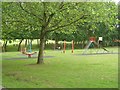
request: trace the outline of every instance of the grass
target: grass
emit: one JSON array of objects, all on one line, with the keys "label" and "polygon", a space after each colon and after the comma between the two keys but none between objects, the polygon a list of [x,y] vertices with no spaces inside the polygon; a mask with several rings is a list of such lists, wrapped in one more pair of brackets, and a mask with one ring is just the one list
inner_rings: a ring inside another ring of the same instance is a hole
[{"label": "grass", "polygon": [[[89,56],[83,55],[76,55],[74,54],[79,54],[84,50],[75,50],[75,52],[73,55],[70,50],[67,50],[65,54],[60,52],[61,51],[53,51],[47,50],[45,55],[48,56],[55,56],[52,58],[44,58],[44,60],[45,64],[39,65],[37,65],[35,64],[37,59],[35,58],[20,60],[5,60],[5,58],[10,58],[21,57],[19,52],[9,52],[3,53],[2,67],[3,69],[2,73],[2,77],[3,81],[2,82],[4,87],[11,88],[117,88],[118,86],[118,55],[116,54],[93,55],[87,55]],[[113,50],[117,51],[117,48],[112,48],[109,50]]]}]

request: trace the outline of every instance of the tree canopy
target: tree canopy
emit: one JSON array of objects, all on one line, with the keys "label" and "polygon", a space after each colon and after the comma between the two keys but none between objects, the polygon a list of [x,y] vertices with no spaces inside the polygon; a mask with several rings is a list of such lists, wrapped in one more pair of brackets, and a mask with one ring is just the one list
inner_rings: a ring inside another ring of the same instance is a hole
[{"label": "tree canopy", "polygon": [[[46,38],[49,38],[50,32],[55,33],[61,33],[58,35],[66,35],[66,37],[69,41],[69,36],[73,36],[70,38],[73,38],[77,40],[78,38],[79,37],[84,40],[84,39],[94,35],[94,36],[105,35],[105,33],[108,34],[110,34],[106,32],[115,30],[115,29],[117,22],[117,6],[115,3],[111,2],[64,2],[3,2],[2,5],[2,13],[3,19],[2,24],[3,34],[2,38],[4,39],[27,38],[31,38],[31,39],[35,38],[39,38],[40,40],[40,46],[37,63],[42,63],[43,61],[43,57],[44,43]],[[56,34],[52,34],[53,37]],[[60,36],[55,36],[55,37],[59,37]]]}]

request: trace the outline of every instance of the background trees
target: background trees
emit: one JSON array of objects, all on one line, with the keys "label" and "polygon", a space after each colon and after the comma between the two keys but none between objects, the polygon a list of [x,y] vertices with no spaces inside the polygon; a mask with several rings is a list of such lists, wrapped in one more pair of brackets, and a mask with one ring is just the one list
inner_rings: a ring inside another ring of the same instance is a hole
[{"label": "background trees", "polygon": [[[2,6],[3,12],[2,10],[3,18],[2,26],[3,28],[3,39],[17,39],[15,38],[23,39],[30,38],[28,39],[39,38],[40,40],[39,53],[37,62],[38,64],[43,63],[43,56],[44,44],[46,40],[47,39],[52,38],[53,40],[54,38],[57,43],[60,39],[65,39],[69,41],[73,39],[75,39],[76,43],[78,41],[84,42],[83,43],[91,36],[97,36],[95,37],[106,35],[103,37],[112,37],[109,35],[113,35],[113,33],[109,34],[114,31],[115,30],[115,26],[117,22],[117,16],[116,18],[117,12],[117,6],[113,3],[103,3],[105,2],[98,3],[72,2],[24,2],[3,2]],[[111,32],[107,35],[109,31]],[[8,33],[7,35],[5,34]]]}]

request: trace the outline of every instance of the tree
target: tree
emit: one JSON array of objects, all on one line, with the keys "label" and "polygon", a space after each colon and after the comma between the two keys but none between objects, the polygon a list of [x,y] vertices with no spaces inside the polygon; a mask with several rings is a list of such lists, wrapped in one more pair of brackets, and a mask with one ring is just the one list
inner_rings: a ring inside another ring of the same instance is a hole
[{"label": "tree", "polygon": [[[78,41],[82,41],[80,40],[84,41],[88,39],[89,37],[94,36],[98,38],[100,36],[101,36],[105,39],[103,40],[111,40],[111,42],[113,38],[110,33],[115,32],[116,32],[116,26],[118,22],[117,17],[117,5],[114,3],[104,3],[101,2],[97,3],[88,3],[91,4],[87,6],[91,6],[84,11],[88,11],[89,15],[90,16],[85,19],[81,19],[83,20],[78,24],[78,28],[75,32],[74,35],[75,33],[75,40]],[[114,38],[116,38],[115,35],[117,36],[117,33],[114,33]],[[107,39],[108,38],[110,39]]]},{"label": "tree", "polygon": [[[22,27],[21,30],[26,31],[27,31],[33,35],[33,31],[34,33],[36,29],[39,34],[40,43],[39,50],[37,64],[39,64],[43,63],[43,54],[45,39],[48,34],[53,31],[71,32],[72,32],[76,30],[76,25],[77,25],[86,19],[90,17],[90,13],[89,13],[92,8],[93,5],[94,7],[96,3],[90,3],[78,2],[80,3],[74,2],[37,2],[3,2],[2,7],[3,5],[3,14],[4,18],[3,21],[6,25],[7,23],[5,22],[10,22],[12,27],[11,26],[12,30],[14,28],[18,32],[17,27],[21,26],[22,23]],[[101,14],[98,14],[98,18],[99,16],[100,15],[102,16],[102,12]],[[99,8],[99,4],[98,3],[97,9]],[[91,20],[87,20],[90,22],[91,22]],[[104,3],[103,3],[104,5],[106,4]],[[103,17],[99,18],[102,19],[102,18]],[[91,27],[90,30],[92,30]],[[98,11],[97,13],[99,13]],[[3,27],[5,27],[4,25]],[[30,35],[29,33],[28,35]],[[107,4],[108,6],[108,3]],[[100,6],[101,8],[101,5]]]},{"label": "tree", "polygon": [[[84,15],[82,10],[79,10],[79,4],[77,3],[62,3],[64,2],[51,3],[47,2],[31,3],[25,2],[27,3],[16,2],[12,3],[3,3],[3,8],[3,14],[11,14],[5,16],[5,22],[9,21],[16,25],[19,23],[23,22],[24,24],[24,26],[30,27],[35,29],[36,27],[39,31],[40,37],[39,35],[40,41],[40,45],[38,57],[37,64],[43,63],[43,58],[44,42],[46,34],[50,32],[55,31],[59,29],[65,29],[64,27],[70,26],[74,27],[75,26],[71,24],[73,24],[81,19],[85,18],[86,15],[85,14]],[[5,11],[8,13],[4,13]]]}]

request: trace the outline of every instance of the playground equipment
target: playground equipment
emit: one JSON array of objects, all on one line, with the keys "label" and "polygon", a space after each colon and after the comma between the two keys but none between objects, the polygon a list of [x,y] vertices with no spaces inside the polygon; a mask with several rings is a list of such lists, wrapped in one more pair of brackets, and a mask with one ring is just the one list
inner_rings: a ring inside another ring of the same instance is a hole
[{"label": "playground equipment", "polygon": [[66,47],[66,41],[64,39],[64,44],[63,53],[65,53]]},{"label": "playground equipment", "polygon": [[74,50],[74,41],[72,39],[72,54]]},{"label": "playground equipment", "polygon": [[[101,48],[106,52],[108,53],[109,51],[105,48],[102,46],[102,42],[103,38],[101,37],[99,37],[98,42],[97,44],[96,39],[95,37],[91,37],[89,38],[89,42],[86,46],[85,49],[82,54],[85,55],[83,54],[87,54],[87,52],[91,45],[93,45],[97,46],[97,48],[101,49]],[[95,52],[98,53],[100,51]]]},{"label": "playground equipment", "polygon": [[22,54],[29,56],[27,57],[29,58],[33,57],[31,56],[33,55],[37,53],[38,52],[32,52],[32,44],[31,46],[32,42],[30,42],[29,44],[29,48],[27,53],[26,48],[22,48],[21,50]]},{"label": "playground equipment", "polygon": [[[65,53],[66,47],[66,41],[64,40],[63,52],[64,53]],[[74,50],[74,41],[72,39],[72,51],[71,51],[73,54]]]}]

